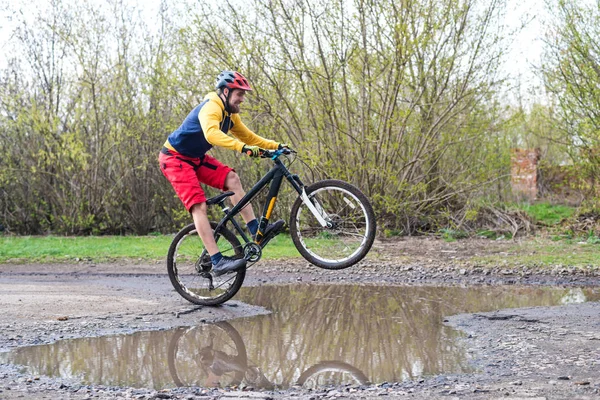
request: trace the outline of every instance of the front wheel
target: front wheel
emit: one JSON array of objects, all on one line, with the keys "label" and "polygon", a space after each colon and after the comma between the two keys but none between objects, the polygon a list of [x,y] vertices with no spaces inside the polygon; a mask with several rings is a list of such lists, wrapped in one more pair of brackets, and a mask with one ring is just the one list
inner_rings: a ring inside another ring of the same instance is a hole
[{"label": "front wheel", "polygon": [[[171,282],[178,293],[187,300],[195,304],[211,306],[220,304],[228,300],[235,295],[242,285],[245,275],[245,269],[215,277],[210,274],[212,267],[210,256],[206,251],[194,225],[190,224],[181,230],[175,237],[170,246],[167,258],[167,268]],[[215,235],[217,245],[222,255],[237,258],[243,257],[242,247],[236,236],[229,230],[223,226]],[[211,221],[213,232],[217,224]]]},{"label": "front wheel", "polygon": [[[297,198],[292,208],[290,216],[290,234],[297,249],[306,260],[319,267],[327,269],[339,269],[346,268],[355,264],[364,258],[372,246],[376,232],[376,224],[374,212],[368,199],[359,189],[345,182],[337,180],[322,180],[305,188],[307,196],[312,205],[309,209],[302,196]],[[321,217],[321,222],[314,214],[315,210]]]}]

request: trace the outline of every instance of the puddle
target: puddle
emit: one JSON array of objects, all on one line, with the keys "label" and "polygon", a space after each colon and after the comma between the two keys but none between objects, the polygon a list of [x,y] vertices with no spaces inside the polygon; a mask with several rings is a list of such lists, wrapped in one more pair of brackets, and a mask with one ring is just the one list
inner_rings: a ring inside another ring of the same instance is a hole
[{"label": "puddle", "polygon": [[160,389],[178,386],[225,386],[238,385],[264,389],[285,388],[295,385],[310,387],[332,384],[361,384],[400,381],[434,374],[471,372],[465,350],[456,339],[462,334],[442,324],[444,316],[467,312],[482,312],[505,308],[558,305],[568,303],[600,300],[600,288],[479,287],[471,288],[447,287],[405,287],[292,285],[242,289],[235,299],[263,306],[274,312],[269,315],[158,332],[140,332],[135,334],[61,341],[54,344],[22,348],[0,355],[0,362],[22,365],[32,374],[81,379],[86,384],[117,385]]}]

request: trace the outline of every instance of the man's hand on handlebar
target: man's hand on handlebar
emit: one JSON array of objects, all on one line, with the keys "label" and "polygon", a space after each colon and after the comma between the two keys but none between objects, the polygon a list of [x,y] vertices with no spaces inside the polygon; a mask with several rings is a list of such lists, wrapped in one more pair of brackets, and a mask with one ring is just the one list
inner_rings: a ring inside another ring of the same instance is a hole
[{"label": "man's hand on handlebar", "polygon": [[281,154],[288,155],[297,152],[292,149],[286,144],[279,144],[277,150],[268,150],[260,148],[257,146],[248,145],[244,145],[242,149],[242,153],[244,153],[251,157],[271,158],[275,155],[279,155]]},{"label": "man's hand on handlebar", "polygon": [[278,146],[278,150],[283,151],[283,154],[287,154],[294,153],[296,152],[292,149],[291,148],[289,144],[285,143],[280,143]]},{"label": "man's hand on handlebar", "polygon": [[244,145],[242,149],[242,153],[244,153],[251,157],[260,157],[261,155],[261,149],[257,146]]}]

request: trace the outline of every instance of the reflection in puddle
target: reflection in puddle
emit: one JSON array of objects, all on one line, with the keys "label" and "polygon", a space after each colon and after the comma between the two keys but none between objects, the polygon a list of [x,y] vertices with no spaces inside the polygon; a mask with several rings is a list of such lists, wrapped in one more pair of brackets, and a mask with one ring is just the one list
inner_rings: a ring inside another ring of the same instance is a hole
[{"label": "reflection in puddle", "polygon": [[176,329],[171,331],[141,332],[135,334],[61,341],[51,345],[22,348],[0,355],[0,362],[26,365],[32,374],[80,378],[85,383],[139,387],[166,388],[177,386],[223,386],[242,385],[265,389],[284,388],[294,385],[310,387],[332,384],[359,384],[400,381],[425,375],[470,372],[465,351],[456,339],[460,333],[442,324],[444,316],[466,312],[482,312],[505,308],[550,305],[600,300],[600,289],[586,289],[495,287],[462,288],[454,287],[407,287],[294,285],[242,289],[237,299],[266,307],[274,312],[270,315]]},{"label": "reflection in puddle", "polygon": [[212,325],[177,329],[171,340],[169,350],[169,372],[176,386],[231,386],[243,384],[254,388],[271,389],[278,387],[288,387],[293,384],[315,387],[319,378],[336,375],[356,384],[368,384],[369,380],[359,369],[345,362],[332,360],[320,362],[299,373],[292,360],[280,359],[282,369],[274,365],[271,370],[264,369],[252,359],[249,350],[237,329],[227,322],[220,322]]}]

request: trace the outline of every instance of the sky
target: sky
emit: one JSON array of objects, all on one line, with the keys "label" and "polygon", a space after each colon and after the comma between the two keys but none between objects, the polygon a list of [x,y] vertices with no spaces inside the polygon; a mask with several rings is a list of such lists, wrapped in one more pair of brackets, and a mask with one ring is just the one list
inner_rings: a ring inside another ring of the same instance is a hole
[{"label": "sky", "polygon": [[[526,105],[542,99],[539,92],[542,82],[535,72],[540,65],[543,48],[543,21],[545,17],[545,11],[544,0],[509,0],[506,19],[506,23],[510,29],[518,29],[525,23],[512,42],[503,70],[510,74],[511,79],[516,86],[520,80],[520,92]],[[517,101],[516,96],[512,100]]]},{"label": "sky", "polygon": [[[512,42],[507,56],[500,70],[511,76],[511,84],[520,87],[519,92],[525,104],[543,101],[539,88],[542,84],[541,79],[535,74],[535,68],[540,65],[542,50],[542,22],[545,17],[544,12],[544,0],[507,0],[506,24],[510,30],[520,30]],[[4,67],[7,62],[3,58],[5,44],[14,25],[7,18],[7,8],[10,6],[6,3],[0,6],[0,47],[0,68]],[[161,0],[147,0],[142,2],[148,15],[156,14]],[[513,103],[518,103],[518,95],[508,92],[506,101]],[[31,5],[31,0],[13,0],[13,6],[16,1],[26,2]],[[140,4],[139,0],[122,0],[128,2]]]}]

